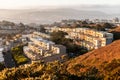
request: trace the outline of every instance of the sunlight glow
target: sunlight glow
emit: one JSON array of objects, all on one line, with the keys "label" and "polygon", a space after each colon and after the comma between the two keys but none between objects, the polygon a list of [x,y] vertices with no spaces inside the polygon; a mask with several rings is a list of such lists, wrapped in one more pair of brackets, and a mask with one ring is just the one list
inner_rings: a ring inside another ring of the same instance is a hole
[{"label": "sunlight glow", "polygon": [[79,5],[88,4],[92,5],[90,4],[101,5],[106,5],[104,4],[109,5],[120,5],[120,0],[0,0],[0,8],[3,9],[11,9],[24,8],[29,7],[29,8],[33,7],[42,6],[47,6],[45,7],[50,6],[68,6]]}]

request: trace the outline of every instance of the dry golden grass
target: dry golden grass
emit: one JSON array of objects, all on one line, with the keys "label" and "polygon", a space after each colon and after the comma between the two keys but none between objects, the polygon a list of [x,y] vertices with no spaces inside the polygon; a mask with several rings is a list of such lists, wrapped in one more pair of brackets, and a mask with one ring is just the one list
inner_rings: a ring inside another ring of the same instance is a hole
[{"label": "dry golden grass", "polygon": [[[86,67],[83,69],[82,67],[80,71],[80,69],[77,70],[81,72],[82,70],[83,72],[85,68],[86,69],[89,67],[94,66],[99,69],[100,69],[102,63],[103,65],[104,62],[108,62],[108,63],[115,59],[120,59],[120,40],[118,40],[104,47],[102,47],[100,48],[87,53],[72,60],[67,63],[68,65],[68,67],[73,66],[77,65],[75,64],[79,65],[77,64],[82,64]],[[68,69],[68,73],[69,71],[71,69]]]}]

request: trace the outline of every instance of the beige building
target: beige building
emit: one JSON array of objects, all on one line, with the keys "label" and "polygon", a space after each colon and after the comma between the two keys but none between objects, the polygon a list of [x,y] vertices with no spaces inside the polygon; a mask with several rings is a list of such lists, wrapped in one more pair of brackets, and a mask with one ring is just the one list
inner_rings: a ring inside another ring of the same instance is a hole
[{"label": "beige building", "polygon": [[103,46],[107,46],[106,45],[111,43],[113,39],[113,34],[111,33],[101,31],[97,31],[92,29],[86,28],[63,28],[55,27],[51,29],[51,32],[56,31],[56,32],[59,31],[67,32],[69,34],[65,37],[68,38],[70,38],[76,40],[78,44],[79,41],[79,44],[89,49],[96,49]]},{"label": "beige building", "polygon": [[66,53],[66,47],[62,45],[53,45],[51,49],[52,52],[56,54],[62,53]]},{"label": "beige building", "polygon": [[33,35],[43,37],[41,38],[45,38],[49,39],[51,37],[49,36],[51,35],[40,32],[33,32]]}]

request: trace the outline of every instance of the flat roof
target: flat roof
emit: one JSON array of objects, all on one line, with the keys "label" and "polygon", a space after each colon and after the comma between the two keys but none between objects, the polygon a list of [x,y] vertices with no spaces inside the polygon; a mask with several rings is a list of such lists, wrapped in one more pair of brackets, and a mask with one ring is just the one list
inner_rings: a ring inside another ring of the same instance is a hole
[{"label": "flat roof", "polygon": [[40,41],[51,44],[54,44],[54,42],[46,40],[42,39],[44,38],[38,37],[33,37],[33,39]]}]

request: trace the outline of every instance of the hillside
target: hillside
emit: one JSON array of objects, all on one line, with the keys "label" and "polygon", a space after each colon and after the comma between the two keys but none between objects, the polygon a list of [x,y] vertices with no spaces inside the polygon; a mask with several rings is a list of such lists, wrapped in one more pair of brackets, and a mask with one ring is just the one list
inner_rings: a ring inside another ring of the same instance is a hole
[{"label": "hillside", "polygon": [[[78,75],[80,75],[87,72],[88,71],[94,69],[98,70],[101,75],[113,75],[114,72],[118,72],[119,76],[120,74],[120,47],[119,43],[120,45],[120,40],[116,41],[111,44],[106,46],[92,51],[87,53],[72,60],[71,60],[67,63],[68,67],[67,66],[67,71],[72,74],[80,76]],[[119,78],[120,80],[120,77]]]},{"label": "hillside", "polygon": [[115,32],[120,32],[120,26],[118,26],[115,28],[110,30],[110,32],[114,31]]},{"label": "hillside", "polygon": [[109,62],[113,60],[114,59],[120,59],[120,47],[119,43],[120,45],[120,40],[116,41],[109,45],[101,48],[97,49],[85,54],[74,59],[74,62],[77,63],[82,63],[88,65],[93,65],[97,67],[98,66],[102,63],[106,61]]}]

